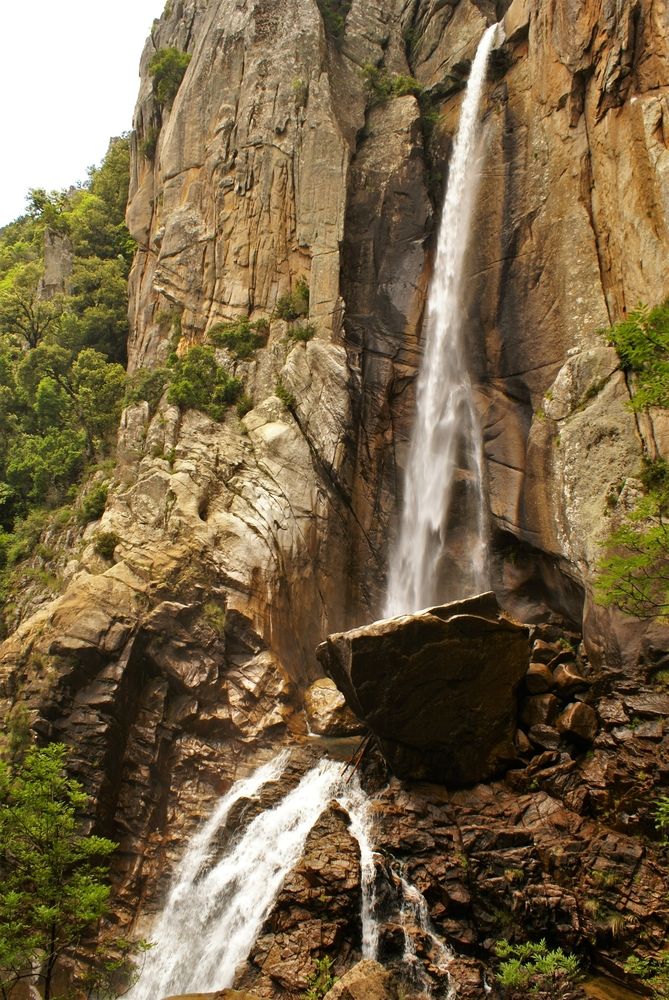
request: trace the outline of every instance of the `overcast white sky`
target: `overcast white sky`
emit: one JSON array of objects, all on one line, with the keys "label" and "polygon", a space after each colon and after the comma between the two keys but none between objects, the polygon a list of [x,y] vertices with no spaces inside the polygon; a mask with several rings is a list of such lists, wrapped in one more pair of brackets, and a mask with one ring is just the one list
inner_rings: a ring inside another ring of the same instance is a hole
[{"label": "overcast white sky", "polygon": [[86,178],[86,168],[102,159],[110,137],[130,129],[139,83],[138,73],[140,54],[154,18],[161,14],[165,0],[112,0],[107,4],[97,0],[1,0],[0,113],[2,154],[0,158],[0,227],[25,211],[25,197],[29,188],[59,189]]}]

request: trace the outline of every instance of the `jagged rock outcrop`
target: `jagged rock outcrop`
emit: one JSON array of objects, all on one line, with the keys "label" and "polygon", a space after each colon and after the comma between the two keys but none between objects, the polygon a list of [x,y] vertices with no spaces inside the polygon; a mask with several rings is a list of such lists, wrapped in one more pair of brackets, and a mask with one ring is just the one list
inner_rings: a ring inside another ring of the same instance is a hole
[{"label": "jagged rock outcrop", "polygon": [[385,620],[347,632],[330,635],[317,651],[322,665],[346,696],[349,705],[378,738],[384,757],[399,777],[439,781],[451,787],[472,784],[497,774],[517,755],[512,741],[516,730],[517,689],[529,666],[529,629],[501,613],[493,593],[407,616]]}]

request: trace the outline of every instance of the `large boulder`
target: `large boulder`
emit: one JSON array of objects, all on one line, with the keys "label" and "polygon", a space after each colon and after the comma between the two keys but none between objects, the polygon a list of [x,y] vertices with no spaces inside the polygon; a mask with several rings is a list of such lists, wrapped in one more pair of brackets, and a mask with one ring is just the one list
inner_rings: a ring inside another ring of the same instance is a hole
[{"label": "large boulder", "polygon": [[325,995],[326,1000],[398,1000],[398,991],[390,973],[377,962],[372,960],[364,960],[359,962],[348,971]]},{"label": "large boulder", "polygon": [[351,631],[331,635],[316,651],[324,668],[344,694],[353,711],[378,737],[384,756],[397,776],[436,781],[455,787],[476,783],[503,771],[505,764],[516,757],[513,741],[516,724],[516,690],[529,666],[529,629],[502,613],[492,592],[414,614],[380,621]]}]

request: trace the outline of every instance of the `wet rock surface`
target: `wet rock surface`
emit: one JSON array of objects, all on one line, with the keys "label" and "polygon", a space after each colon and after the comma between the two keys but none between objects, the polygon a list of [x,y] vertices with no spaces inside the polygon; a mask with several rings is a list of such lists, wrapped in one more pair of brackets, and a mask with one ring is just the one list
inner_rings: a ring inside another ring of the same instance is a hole
[{"label": "wet rock surface", "polygon": [[383,754],[396,775],[439,781],[451,786],[474,783],[500,771],[516,756],[512,741],[516,726],[516,690],[529,665],[529,629],[502,614],[492,593],[409,616],[384,620],[347,633],[332,635],[317,651],[323,665],[347,697],[350,706],[378,738]]}]

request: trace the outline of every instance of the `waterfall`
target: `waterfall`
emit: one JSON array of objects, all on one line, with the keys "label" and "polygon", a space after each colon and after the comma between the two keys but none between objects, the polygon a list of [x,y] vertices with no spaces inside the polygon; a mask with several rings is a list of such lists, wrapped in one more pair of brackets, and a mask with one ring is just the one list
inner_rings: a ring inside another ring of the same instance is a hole
[{"label": "waterfall", "polygon": [[358,779],[354,778],[343,794],[338,797],[339,802],[349,815],[351,835],[357,840],[360,852],[361,892],[362,953],[364,959],[377,959],[379,928],[375,912],[376,897],[375,892],[376,871],[371,836],[372,825],[370,800],[359,784]]},{"label": "waterfall", "polygon": [[265,784],[278,780],[289,758],[286,751],[246,779],[238,782],[219,803],[212,815],[191,840],[176,873],[162,913],[151,935],[156,945],[149,951],[141,978],[128,995],[131,1000],[152,1000],[172,994],[215,991],[231,986],[239,966],[245,961],[286,877],[302,856],[308,834],[331,799],[335,796],[349,815],[351,833],[360,846],[361,863],[363,951],[365,958],[376,956],[378,934],[374,914],[374,888],[375,870],[370,835],[371,825],[369,803],[356,778],[348,784],[343,783],[341,763],[327,760],[318,764],[275,806],[258,814],[220,855],[216,843],[234,804],[254,796]]},{"label": "waterfall", "polygon": [[255,794],[263,784],[277,779],[285,765],[286,755],[281,754],[274,763],[261,768],[250,778],[237,784],[220,803],[211,818],[193,839],[177,872],[163,912],[151,936],[156,943],[149,953],[141,978],[128,996],[133,1000],[152,1000],[172,994],[213,991],[231,986],[238,967],[247,957],[285,879],[301,856],[307,836],[330,799],[340,779],[341,764],[325,760],[305,775],[295,789],[286,795],[274,808],[263,811],[250,822],[243,833],[220,858],[215,859],[216,838],[234,803]]},{"label": "waterfall", "polygon": [[[404,935],[404,947],[403,962],[409,975],[417,986],[422,987],[424,995],[431,995],[431,985],[419,961],[414,938],[411,933],[417,931],[430,942],[430,963],[436,972],[447,976],[449,965],[453,957],[453,952],[435,932],[430,919],[427,901],[420,891],[407,880],[403,875],[399,876],[402,895],[402,903],[399,916]],[[449,985],[447,1000],[454,1000],[456,993],[449,976]]]},{"label": "waterfall", "polygon": [[[389,616],[412,612],[447,600],[488,589],[487,544],[487,521],[482,462],[482,436],[474,404],[463,333],[464,296],[463,275],[473,207],[479,180],[479,115],[489,56],[501,27],[495,24],[484,32],[471,68],[452,156],[438,239],[434,273],[430,288],[423,327],[424,352],[417,385],[417,408],[405,475],[404,498],[398,542],[391,556],[385,614]],[[458,509],[464,516],[464,525],[453,526],[455,490],[459,490]]]}]

